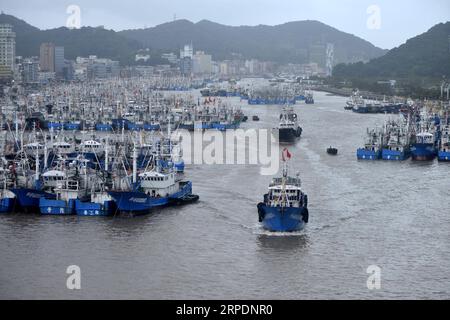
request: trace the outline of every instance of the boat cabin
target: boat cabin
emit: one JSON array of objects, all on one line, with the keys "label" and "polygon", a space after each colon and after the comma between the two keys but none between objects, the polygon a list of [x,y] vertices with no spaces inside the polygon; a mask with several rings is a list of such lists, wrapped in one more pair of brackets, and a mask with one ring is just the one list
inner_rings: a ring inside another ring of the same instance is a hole
[{"label": "boat cabin", "polygon": [[139,175],[140,184],[146,194],[153,197],[166,197],[174,193],[178,190],[177,183],[175,179],[175,173],[172,172],[168,173],[163,173],[155,171],[149,171],[143,173]]}]

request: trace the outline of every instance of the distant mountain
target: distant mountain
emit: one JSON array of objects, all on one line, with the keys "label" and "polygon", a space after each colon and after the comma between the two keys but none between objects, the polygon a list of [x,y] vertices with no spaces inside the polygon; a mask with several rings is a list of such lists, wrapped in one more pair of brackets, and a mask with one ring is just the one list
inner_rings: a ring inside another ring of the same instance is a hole
[{"label": "distant mountain", "polygon": [[122,31],[120,34],[130,39],[138,41],[147,47],[160,50],[177,51],[185,44],[192,42],[195,50],[202,50],[212,54],[214,59],[219,60],[240,56],[244,58],[254,58],[268,61],[302,63],[312,61],[324,65],[325,61],[327,43],[334,43],[334,55],[337,62],[349,62],[366,61],[383,55],[386,51],[374,46],[370,43],[353,35],[345,33],[317,21],[303,21],[291,22],[275,26],[260,25],[256,26],[228,26],[205,20],[195,23],[185,20],[177,20],[172,22],[162,24],[152,28]]},{"label": "distant mountain", "polygon": [[374,59],[367,63],[358,63],[346,65],[342,64],[335,67],[333,73],[335,77],[342,78],[381,78],[398,79],[396,78],[410,79],[427,77],[430,78],[439,78],[444,75],[450,78],[450,22],[437,24],[426,32],[409,40],[404,44],[396,48],[391,50],[384,56]]},{"label": "distant mountain", "polygon": [[41,30],[30,25],[25,22],[10,15],[0,14],[0,23],[6,23],[11,24],[16,35],[16,54],[27,57],[30,56],[39,56],[39,52],[40,44],[44,42],[51,42],[56,45],[65,47],[65,56],[69,59],[74,59],[78,56],[98,55],[100,57],[105,57],[120,61],[123,64],[133,63],[135,52],[143,46],[137,41],[125,38],[114,31],[101,28],[84,27],[80,29],[70,29],[63,27],[55,29],[45,30]]},{"label": "distant mountain", "polygon": [[345,33],[317,21],[303,21],[291,22],[275,26],[260,25],[256,26],[228,26],[205,20],[195,23],[185,20],[179,20],[162,24],[152,28],[132,30],[117,32],[100,28],[84,27],[75,31],[64,27],[47,30],[40,30],[13,16],[0,13],[0,23],[7,23],[12,24],[17,35],[16,41],[17,55],[28,56],[39,56],[39,45],[44,42],[52,42],[65,48],[66,58],[73,59],[79,56],[96,55],[118,60],[123,64],[131,64],[135,53],[141,48],[150,48],[153,53],[159,53],[165,51],[177,52],[183,45],[192,42],[195,50],[203,50],[213,55],[213,59],[220,60],[236,57],[248,59],[254,58],[262,60],[284,63],[288,62],[297,63],[316,62],[325,67],[326,59],[326,47],[328,43],[334,44],[334,56],[335,62],[349,62],[366,61],[383,55],[386,51],[374,46],[370,43],[353,35]]}]

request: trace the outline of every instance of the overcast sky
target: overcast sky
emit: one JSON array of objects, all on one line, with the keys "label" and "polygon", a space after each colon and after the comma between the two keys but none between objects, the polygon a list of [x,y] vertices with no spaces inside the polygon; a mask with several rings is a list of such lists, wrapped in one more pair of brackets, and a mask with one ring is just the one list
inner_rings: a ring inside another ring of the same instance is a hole
[{"label": "overcast sky", "polygon": [[346,32],[354,34],[365,39],[382,48],[390,49],[404,43],[407,39],[422,33],[437,23],[450,20],[450,0],[444,0],[127,0],[123,1],[85,0],[1,0],[0,7],[5,13],[14,15],[41,29],[46,29],[64,26],[69,15],[66,11],[69,5],[78,5],[81,10],[81,26],[96,26],[103,25],[107,28],[116,30],[149,27],[173,20],[174,16],[196,22],[205,19],[229,25],[255,25],[262,24],[273,25],[296,20],[318,20]]}]

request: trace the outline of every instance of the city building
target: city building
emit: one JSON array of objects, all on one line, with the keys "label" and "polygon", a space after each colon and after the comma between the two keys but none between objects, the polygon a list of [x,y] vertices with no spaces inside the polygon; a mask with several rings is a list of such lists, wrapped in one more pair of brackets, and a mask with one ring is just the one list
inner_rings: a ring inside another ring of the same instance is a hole
[{"label": "city building", "polygon": [[73,67],[73,74],[75,79],[81,81],[87,79],[91,80],[96,79],[102,79],[116,77],[120,76],[120,66],[118,61],[114,61],[110,59],[103,58],[99,58],[94,55],[87,57],[77,57],[76,62]]},{"label": "city building", "polygon": [[138,62],[146,62],[150,60],[151,58],[151,57],[149,49],[145,49],[147,50],[140,50],[135,56],[135,61]]},{"label": "city building", "polygon": [[16,35],[13,31],[12,26],[8,24],[0,24],[0,65],[8,68],[12,71],[14,70],[15,60],[15,55],[16,45],[15,41]]},{"label": "city building", "polygon": [[55,80],[56,79],[56,75],[55,72],[44,72],[40,71],[38,75],[38,82],[42,84],[46,84]]},{"label": "city building", "polygon": [[161,58],[164,59],[168,60],[171,64],[177,64],[179,63],[179,59],[178,59],[177,55],[171,52],[172,53],[165,53],[161,55]]},{"label": "city building", "polygon": [[204,53],[206,52],[201,51],[197,51],[193,57],[192,60],[192,72],[195,74],[211,74],[212,72],[212,56],[207,54]]},{"label": "city building", "polygon": [[55,72],[55,45],[52,43],[42,43],[40,47],[40,68],[41,72]]},{"label": "city building", "polygon": [[193,50],[193,45],[192,43],[190,44],[186,44],[180,51],[180,60],[187,57],[191,59],[193,58],[194,51]]},{"label": "city building", "polygon": [[28,84],[35,83],[39,82],[39,61],[37,57],[31,57],[33,58],[28,58],[23,60],[22,62],[23,74],[23,82]]},{"label": "city building", "polygon": [[192,75],[193,67],[192,59],[189,57],[187,56],[180,59],[180,70],[181,74],[185,76],[189,76]]},{"label": "city building", "polygon": [[54,62],[55,70],[57,77],[62,77],[63,75],[63,70],[65,66],[64,47],[58,46],[56,46],[54,50]]}]

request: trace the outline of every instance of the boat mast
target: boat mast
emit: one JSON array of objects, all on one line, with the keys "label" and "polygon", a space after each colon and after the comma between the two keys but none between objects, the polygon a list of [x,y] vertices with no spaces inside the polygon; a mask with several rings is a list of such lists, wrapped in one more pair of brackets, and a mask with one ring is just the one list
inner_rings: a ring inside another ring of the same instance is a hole
[{"label": "boat mast", "polygon": [[133,146],[133,179],[133,184],[135,187],[135,185],[137,181],[137,156],[136,143],[134,143]]}]

